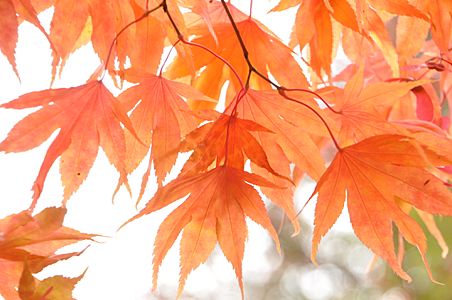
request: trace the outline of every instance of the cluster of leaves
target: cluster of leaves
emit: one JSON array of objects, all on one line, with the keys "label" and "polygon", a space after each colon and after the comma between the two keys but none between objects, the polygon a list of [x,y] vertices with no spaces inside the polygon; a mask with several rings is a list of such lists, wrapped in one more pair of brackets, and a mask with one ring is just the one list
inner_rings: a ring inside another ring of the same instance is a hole
[{"label": "cluster of leaves", "polygon": [[6,299],[34,300],[39,299],[72,299],[72,290],[75,284],[82,278],[83,274],[76,278],[68,278],[61,276],[50,277],[40,281],[32,275],[39,272],[44,268],[59,261],[80,255],[83,251],[63,254],[55,254],[56,251],[63,247],[82,240],[90,240],[93,236],[88,234],[84,234],[72,229],[61,226],[67,209],[51,207],[44,210],[33,217],[30,211],[23,211],[0,220],[0,265],[2,272],[0,279],[0,293]]},{"label": "cluster of leaves", "polygon": [[[402,267],[404,240],[416,246],[428,270],[426,238],[421,227],[409,214],[417,212],[446,254],[447,248],[432,215],[452,215],[452,196],[447,183],[451,178],[452,152],[451,126],[452,106],[451,48],[452,44],[452,3],[447,0],[354,0],[281,0],[269,14],[296,7],[297,11],[288,45],[252,16],[252,0],[248,16],[226,1],[190,0],[20,0],[7,0],[0,3],[0,49],[17,73],[14,55],[18,24],[26,20],[38,27],[49,42],[53,55],[53,79],[61,73],[70,54],[89,42],[102,63],[96,72],[81,86],[32,92],[0,106],[13,109],[40,108],[16,124],[0,145],[0,151],[22,152],[40,145],[59,129],[48,149],[34,184],[30,211],[34,209],[44,187],[48,171],[58,158],[64,191],[63,206],[86,178],[96,158],[100,146],[119,173],[117,190],[123,185],[130,190],[127,178],[148,155],[150,164],[143,178],[139,199],[143,195],[151,170],[155,169],[159,189],[141,212],[128,222],[151,213],[189,195],[161,224],[155,241],[153,285],[157,286],[159,266],[181,232],[181,266],[179,296],[189,273],[207,259],[217,242],[235,270],[243,296],[242,261],[247,233],[246,216],[264,227],[279,247],[278,235],[267,214],[261,194],[283,209],[297,234],[300,230],[293,198],[294,187],[305,174],[317,181],[312,257],[315,263],[318,244],[339,216],[346,200],[355,233],[376,255],[384,259],[401,278],[411,280]],[[57,260],[43,242],[64,239],[72,241],[89,236],[60,229],[52,219],[63,215],[62,208],[47,210],[33,217],[27,212],[8,217],[1,227],[0,264],[12,271],[0,274],[0,291],[8,300],[17,298],[14,288],[19,281],[19,296],[25,299],[46,298],[55,289],[65,288],[77,282],[58,278],[38,282],[31,275]],[[180,152],[192,152],[178,177],[164,186],[163,182]],[[119,89],[126,80],[134,85],[115,98],[103,82],[104,76],[111,76]],[[332,74],[332,64],[340,48],[351,62],[340,74]],[[38,13],[52,6],[54,12],[49,32],[45,31],[37,18]],[[226,90],[224,111],[216,111],[222,90]],[[167,62],[169,55],[163,55],[166,46],[177,53],[173,61]],[[393,240],[394,225],[400,237],[396,252]],[[28,223],[38,228],[29,238]],[[328,158],[335,150],[335,155],[327,169]],[[24,237],[27,242],[10,242]],[[36,244],[32,251],[23,247]],[[17,225],[22,235],[15,235]],[[302,58],[304,68],[296,58]]]}]

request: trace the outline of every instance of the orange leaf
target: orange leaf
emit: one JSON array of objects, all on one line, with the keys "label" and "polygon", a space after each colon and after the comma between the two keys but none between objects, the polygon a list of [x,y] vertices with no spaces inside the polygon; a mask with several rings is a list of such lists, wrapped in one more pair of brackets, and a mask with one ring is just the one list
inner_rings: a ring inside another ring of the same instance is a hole
[{"label": "orange leaf", "polygon": [[[409,138],[396,135],[382,135],[367,139],[343,149],[338,153],[328,169],[319,181],[313,194],[318,194],[315,216],[315,224],[312,245],[312,260],[315,261],[318,244],[321,238],[335,222],[342,210],[347,192],[347,200],[351,223],[357,236],[376,254],[386,260],[394,271],[405,280],[411,280],[410,276],[403,270],[395,254],[392,233],[392,222],[396,225],[404,238],[410,243],[416,246],[426,266],[432,281],[433,279],[426,261],[425,255],[427,248],[426,238],[420,226],[399,207],[397,199],[402,199],[417,208],[432,214],[452,215],[452,195],[443,182],[426,170],[430,165],[418,151]],[[432,161],[442,164],[451,162],[424,148],[424,154]]]},{"label": "orange leaf", "polygon": [[384,10],[391,13],[404,16],[410,16],[419,18],[428,21],[428,17],[414,6],[410,4],[409,0],[368,0],[369,4],[378,9]]},{"label": "orange leaf", "polygon": [[441,255],[444,260],[447,256],[449,250],[448,246],[441,232],[437,226],[434,216],[431,214],[426,213],[420,210],[417,210],[417,212],[429,231],[436,240],[438,244],[442,251]]},{"label": "orange leaf", "polygon": [[15,50],[18,37],[18,27],[19,23],[18,16],[34,25],[48,38],[48,35],[40,23],[37,17],[37,13],[29,0],[5,0],[0,2],[0,15],[2,16],[0,19],[0,50],[7,58],[17,76],[18,76],[15,59]]},{"label": "orange leaf", "polygon": [[15,49],[18,38],[18,34],[17,31],[18,27],[18,23],[14,6],[12,2],[8,0],[9,1],[2,1],[0,4],[0,13],[2,17],[0,20],[0,49],[7,58],[17,75],[15,59]]},{"label": "orange leaf", "polygon": [[159,268],[164,258],[182,230],[181,249],[181,270],[178,296],[181,294],[188,274],[206,260],[212,251],[217,241],[226,257],[232,264],[236,273],[243,296],[242,271],[242,263],[244,248],[244,244],[247,234],[245,215],[269,231],[279,250],[279,240],[267,214],[264,205],[257,192],[250,184],[271,187],[275,186],[260,176],[227,166],[221,166],[204,173],[189,175],[182,175],[164,187],[160,188],[142,211],[128,222],[158,210],[189,194],[188,198],[166,218],[160,226],[155,242],[154,255],[154,267],[153,284],[155,289],[157,282]]},{"label": "orange leaf", "polygon": [[277,176],[281,176],[269,165],[264,149],[250,132],[270,132],[268,129],[252,121],[240,119],[234,116],[222,115],[214,122],[208,123],[196,129],[187,136],[182,145],[182,151],[194,150],[194,151],[182,169],[182,173],[198,173],[207,170],[213,162],[224,162],[228,165],[240,169],[244,167],[245,161],[245,156],[259,166],[266,169]]},{"label": "orange leaf", "polygon": [[40,300],[44,299],[49,300],[73,300],[72,291],[76,285],[84,275],[84,273],[76,278],[69,278],[61,276],[55,276],[39,280],[33,276],[28,266],[26,262],[20,279],[20,283],[18,288],[18,292],[22,300]]},{"label": "orange leaf", "polygon": [[64,187],[64,202],[68,199],[78,188],[85,179],[96,158],[99,145],[103,148],[108,158],[118,171],[123,182],[127,182],[127,173],[125,167],[125,143],[124,134],[121,123],[131,132],[134,132],[130,120],[118,102],[101,82],[94,81],[77,87],[45,90],[24,95],[1,106],[5,108],[21,109],[42,106],[39,110],[29,115],[15,125],[4,141],[0,143],[0,150],[7,152],[19,152],[29,150],[43,143],[56,129],[60,128],[58,135],[49,147],[38,175],[34,184],[33,206],[41,194],[48,171],[57,158],[61,156],[60,171]]},{"label": "orange leaf", "polygon": [[89,6],[87,2],[83,1],[61,0],[57,0],[55,3],[55,12],[52,19],[50,33],[50,37],[56,49],[57,54],[54,58],[53,64],[53,68],[56,68],[61,59],[61,64],[64,65],[68,57],[76,49],[76,44],[86,25],[89,14]]},{"label": "orange leaf", "polygon": [[394,125],[386,121],[388,113],[397,100],[408,93],[414,88],[428,82],[426,81],[392,82],[380,82],[364,86],[363,69],[362,66],[347,83],[343,91],[338,89],[334,90],[334,94],[324,96],[334,104],[334,109],[340,113],[335,113],[325,110],[330,116],[334,125],[338,130],[338,137],[341,144],[349,145],[363,139],[377,134],[392,133],[400,133]]},{"label": "orange leaf", "polygon": [[452,6],[449,0],[431,0],[425,2],[423,9],[426,9],[430,17],[432,37],[439,49],[443,53],[448,53],[450,50],[450,45],[452,30]]},{"label": "orange leaf", "polygon": [[190,86],[173,81],[167,80],[160,76],[145,74],[140,79],[140,84],[130,88],[122,93],[119,97],[127,111],[133,109],[131,116],[132,122],[141,141],[143,141],[144,145],[131,134],[126,132],[126,146],[127,150],[126,167],[128,173],[132,172],[142,160],[147,153],[152,140],[151,152],[153,161],[155,165],[157,179],[160,185],[173,166],[176,160],[179,149],[179,145],[182,137],[196,128],[196,122],[193,115],[189,111],[188,106],[182,97],[202,101],[211,101],[211,100]]},{"label": "orange leaf", "polygon": [[300,3],[300,5],[297,11],[293,32],[293,36],[297,41],[291,41],[291,47],[299,43],[301,50],[308,44],[310,49],[309,55],[310,61],[310,66],[318,75],[322,75],[323,70],[329,75],[331,72],[331,65],[333,57],[333,48],[334,44],[333,25],[332,20],[338,21],[342,25],[353,30],[358,31],[358,26],[355,14],[351,6],[347,1],[335,0],[326,0],[324,1],[310,0],[303,1],[299,0],[282,0],[272,11],[284,10]]},{"label": "orange leaf", "polygon": [[[2,271],[0,275],[0,295],[9,300],[24,299],[42,299],[44,294],[49,295],[44,299],[72,299],[71,294],[73,286],[82,276],[72,279],[64,279],[60,276],[44,279],[35,287],[35,280],[31,273],[38,273],[45,267],[58,261],[82,254],[78,252],[56,255],[55,251],[67,245],[72,244],[78,241],[91,239],[93,235],[81,233],[76,230],[61,226],[66,212],[65,208],[47,208],[35,216],[31,216],[30,212],[26,211],[6,217],[0,221],[0,232],[2,233],[0,243],[0,266]],[[19,286],[19,294],[14,288]]]},{"label": "orange leaf", "polygon": [[[265,144],[264,152],[270,152],[268,149],[277,145],[281,148],[289,160],[307,172],[311,177],[316,179],[320,177],[324,170],[324,162],[320,154],[319,148],[312,138],[312,135],[324,135],[323,129],[318,128],[323,126],[315,115],[304,107],[298,104],[288,101],[275,92],[267,91],[260,91],[248,90],[247,93],[239,103],[237,109],[239,116],[245,119],[252,120],[258,124],[268,129],[273,134],[263,131],[257,132],[257,137],[260,144]],[[277,163],[278,160],[269,157],[270,162]],[[312,105],[316,105],[312,100]]]}]

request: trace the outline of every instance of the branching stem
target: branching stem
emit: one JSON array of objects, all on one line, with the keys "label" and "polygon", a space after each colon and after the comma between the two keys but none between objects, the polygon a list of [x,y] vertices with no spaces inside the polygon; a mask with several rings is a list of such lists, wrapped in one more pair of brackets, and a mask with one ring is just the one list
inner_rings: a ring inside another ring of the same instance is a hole
[{"label": "branching stem", "polygon": [[[313,112],[320,119],[327,129],[332,140],[337,149],[340,151],[341,149],[331,130],[331,129],[325,120],[317,111],[307,104],[286,95],[285,91],[301,91],[309,93],[314,95],[320,99],[332,112],[336,113],[340,113],[332,108],[318,93],[305,89],[291,89],[283,87],[274,82],[257,70],[252,63],[249,58],[249,53],[244,43],[243,39],[241,35],[230,11],[225,1],[226,0],[221,0],[224,9],[229,19],[238,40],[249,69],[248,78],[247,76],[246,86],[248,86],[251,74],[254,73],[269,83],[278,90],[279,94],[288,100],[299,104],[304,106]],[[233,111],[234,113],[239,103],[239,102],[243,96],[241,98],[237,97]]]},{"label": "branching stem", "polygon": [[[225,148],[226,146],[224,164],[226,165],[228,158],[228,151],[229,135],[231,118],[235,117],[239,103],[246,93],[252,73],[254,73],[277,89],[281,96],[286,99],[304,106],[313,112],[322,122],[326,128],[334,144],[339,151],[342,149],[334,136],[331,129],[325,119],[314,109],[309,105],[291,97],[285,94],[286,91],[300,91],[312,94],[319,98],[333,113],[340,113],[332,108],[325,99],[315,92],[305,89],[291,89],[283,87],[274,82],[266,76],[256,69],[249,58],[249,53],[238,28],[229,9],[225,0],[221,0],[224,9],[230,21],[241,48],[244,57],[248,67],[248,73],[245,85],[237,72],[229,62],[205,46],[184,39],[184,38],[173,19],[167,8],[166,0],[164,0],[161,5],[165,13],[168,17],[181,42],[185,44],[195,46],[203,49],[222,61],[224,63],[230,68],[240,83],[241,88],[236,97],[233,109],[230,116],[227,127]],[[250,5],[250,16],[251,18],[252,3]]]},{"label": "branching stem", "polygon": [[[225,1],[226,0],[221,0],[221,2],[233,28],[235,34],[239,42],[244,57],[249,69],[249,72],[254,73],[269,83],[274,87],[276,88],[279,86],[271,80],[254,67],[249,58],[249,53],[246,47],[242,37],[230,11]],[[246,84],[248,86],[251,74],[249,74]]]}]

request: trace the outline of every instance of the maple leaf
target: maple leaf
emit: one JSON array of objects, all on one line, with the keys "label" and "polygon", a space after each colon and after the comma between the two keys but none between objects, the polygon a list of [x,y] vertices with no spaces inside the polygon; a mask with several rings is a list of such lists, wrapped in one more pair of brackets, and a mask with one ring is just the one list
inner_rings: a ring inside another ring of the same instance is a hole
[{"label": "maple leaf", "polygon": [[[379,48],[385,58],[391,66],[394,76],[398,75],[399,70],[396,51],[392,45],[390,37],[381,18],[376,10],[383,10],[392,13],[419,18],[427,22],[428,17],[420,10],[405,0],[357,0],[355,3],[355,11],[347,1],[337,0],[320,1],[316,0],[300,1],[302,0],[281,0],[279,4],[272,9],[272,11],[281,11],[300,4],[298,8],[294,25],[292,39],[290,45],[294,46],[299,43],[301,49],[309,44],[309,51],[310,65],[318,75],[322,75],[322,71],[329,75],[331,74],[331,67],[334,50],[337,46],[339,34],[335,32],[344,29],[349,29],[372,42]],[[340,26],[335,26],[333,20],[339,22]],[[348,46],[344,42],[343,45]]]},{"label": "maple leaf", "polygon": [[[299,233],[300,227],[293,204],[293,186],[289,166],[289,162],[282,152],[277,152],[276,147],[264,144],[260,145],[263,140],[258,137],[262,133],[268,133],[268,141],[274,140],[275,134],[266,128],[250,120],[244,120],[234,116],[224,115],[216,116],[220,114],[210,112],[209,116],[203,115],[204,119],[212,118],[216,121],[203,125],[187,135],[182,144],[181,151],[185,151],[194,150],[182,169],[181,174],[194,174],[205,171],[215,162],[224,162],[228,165],[239,169],[244,167],[246,158],[250,159],[253,170],[257,174],[261,174],[268,180],[273,183],[273,187],[262,188],[263,193],[268,196],[276,204],[283,209],[288,216],[293,225],[295,233]],[[280,164],[275,164],[278,169],[276,170],[269,164],[267,153],[271,155],[272,159],[278,159]],[[257,134],[257,139],[253,133]]]},{"label": "maple leaf", "polygon": [[[300,179],[295,175],[291,175],[297,171],[291,172],[290,167],[290,163],[285,156],[281,149],[274,147],[275,153],[271,156],[275,158],[279,157],[281,163],[275,167],[275,171],[281,175],[276,175],[263,168],[251,162],[251,171],[255,174],[260,176],[266,179],[274,185],[271,187],[260,187],[261,192],[277,206],[281,208],[287,216],[287,220],[291,222],[294,231],[292,237],[300,233],[301,227],[299,222],[297,213],[294,206],[294,196],[296,184]],[[288,185],[285,178],[295,178],[291,179],[295,184],[293,185]],[[286,177],[282,178],[282,176]]]},{"label": "maple leaf", "polygon": [[[130,1],[124,0],[115,1],[109,0],[88,0],[90,15],[92,19],[93,29],[91,40],[94,48],[98,54],[101,60],[107,59],[110,51],[112,41],[116,38],[119,32],[126,26],[135,20],[135,15]],[[131,47],[134,43],[136,31],[136,27],[133,25],[115,41],[114,50],[119,62],[120,69],[122,69],[126,59],[128,47]],[[113,61],[104,63],[112,63],[107,68],[114,68]]]},{"label": "maple leaf", "polygon": [[400,133],[394,125],[387,122],[387,116],[394,103],[401,97],[407,94],[413,89],[428,81],[390,82],[381,82],[370,84],[364,87],[363,68],[361,67],[351,79],[346,84],[344,90],[339,89],[335,89],[327,91],[323,96],[334,106],[335,114],[328,110],[323,110],[331,119],[333,128],[339,132],[337,134],[339,142],[344,145],[349,145],[365,138],[379,134],[392,133]]},{"label": "maple leaf", "polygon": [[264,205],[257,192],[250,184],[269,187],[275,186],[262,177],[228,166],[220,166],[204,173],[182,175],[158,190],[154,196],[140,213],[131,219],[127,223],[165,207],[189,194],[188,198],[165,219],[160,226],[154,243],[153,278],[153,285],[156,289],[159,269],[165,256],[183,229],[180,252],[181,260],[181,267],[178,298],[181,294],[188,274],[206,260],[218,242],[224,254],[234,268],[243,297],[242,268],[242,262],[247,231],[245,215],[268,230],[276,244],[278,251],[280,247],[277,234],[270,221]]},{"label": "maple leaf", "polygon": [[64,202],[72,195],[86,178],[93,164],[98,152],[99,145],[103,148],[109,160],[119,172],[122,183],[127,181],[127,173],[125,167],[125,140],[121,122],[129,131],[134,133],[130,120],[120,104],[100,81],[95,81],[76,87],[68,88],[52,89],[29,93],[0,106],[6,108],[22,109],[42,106],[39,110],[29,115],[15,125],[4,141],[0,143],[0,150],[7,152],[19,152],[29,150],[43,143],[59,127],[60,131],[48,149],[33,187],[34,193],[32,206],[34,206],[42,191],[47,174],[55,160],[61,156],[60,169],[61,176],[64,187]]},{"label": "maple leaf", "polygon": [[394,271],[402,278],[406,280],[411,280],[410,276],[403,270],[394,252],[392,222],[396,225],[403,237],[418,249],[432,279],[426,260],[425,255],[427,248],[426,238],[420,226],[399,207],[398,198],[421,210],[431,214],[452,215],[452,194],[440,179],[431,174],[427,169],[431,164],[424,158],[437,165],[451,164],[449,160],[445,159],[424,147],[423,152],[418,149],[410,138],[398,135],[382,135],[369,138],[339,151],[329,167],[317,184],[313,195],[318,194],[315,212],[314,231],[312,243],[312,259],[314,263],[319,241],[324,236],[340,214],[343,208],[346,192],[350,220],[357,237],[376,254],[386,260]]},{"label": "maple leaf", "polygon": [[[251,167],[254,173],[262,176],[280,188],[274,188],[262,187],[262,192],[285,211],[294,228],[295,234],[299,232],[300,228],[293,205],[294,188],[285,182],[283,178],[294,178],[291,171],[291,162],[295,163],[296,168],[308,173],[312,178],[319,179],[324,170],[324,162],[320,154],[318,143],[313,136],[320,137],[327,135],[326,131],[322,129],[321,121],[310,111],[300,104],[289,101],[274,91],[259,91],[248,89],[246,93],[239,101],[235,109],[233,104],[225,111],[230,112],[235,110],[240,118],[252,121],[269,130],[254,131],[252,137],[263,150],[268,161],[269,166],[260,165],[251,159]],[[315,103],[304,94],[301,98],[315,107]]]},{"label": "maple leaf", "polygon": [[[149,15],[143,20],[136,23],[136,38],[139,38],[143,42],[139,47],[135,47],[133,42],[129,44],[130,40],[123,43],[122,46],[127,48],[123,49],[124,53],[130,57],[131,67],[132,70],[144,71],[149,73],[151,72],[155,72],[159,65],[163,50],[167,32],[163,22],[155,16]],[[146,12],[139,7],[133,6],[136,16],[141,16]],[[158,5],[152,1],[151,4],[155,7]]]},{"label": "maple leaf", "polygon": [[407,135],[413,138],[418,142],[438,154],[452,161],[452,152],[449,150],[452,149],[452,141],[446,133],[431,123],[427,123],[433,129],[423,127],[418,125],[425,125],[425,123],[413,122],[401,122],[399,123],[407,129]]},{"label": "maple leaf", "polygon": [[0,12],[2,16],[0,23],[0,47],[1,51],[5,54],[9,62],[13,67],[13,68],[17,74],[14,54],[18,36],[17,30],[18,24],[16,13],[13,3],[10,1],[2,1],[0,5]]},{"label": "maple leaf", "polygon": [[270,166],[263,148],[252,135],[251,132],[256,131],[270,131],[264,127],[251,121],[239,119],[235,116],[221,115],[218,119],[213,122],[205,124],[187,135],[182,145],[182,150],[187,151],[194,150],[190,157],[182,169],[182,173],[198,173],[207,170],[213,162],[227,162],[230,167],[243,168],[245,161],[244,154],[253,162],[276,175],[278,175]]},{"label": "maple leaf", "polygon": [[429,1],[423,0],[420,4],[421,9],[425,9],[430,17],[432,38],[434,40],[441,52],[446,53],[450,52],[450,43],[452,31],[452,5],[450,1],[444,0],[435,0]]},{"label": "maple leaf", "polygon": [[[213,15],[212,17],[211,14],[212,10],[209,11],[208,2],[208,0],[182,0],[182,5],[187,8],[191,9],[191,11],[195,13],[201,17],[203,22],[207,27],[212,36],[215,40],[217,42],[218,42],[218,38],[217,37],[213,26],[214,22],[212,21],[218,22],[218,19],[215,19]],[[190,26],[194,26],[192,25],[197,21],[192,21]]]},{"label": "maple leaf", "polygon": [[89,32],[90,24],[88,20],[89,12],[89,4],[85,1],[58,0],[60,1],[55,1],[54,8],[54,14],[52,18],[50,30],[50,37],[56,48],[57,52],[54,58],[53,65],[54,70],[60,62],[64,67],[65,62],[71,53],[81,46],[78,41],[85,43],[89,40],[83,36],[89,34]]},{"label": "maple leaf", "polygon": [[[12,215],[0,220],[0,265],[2,272],[0,276],[0,294],[8,300],[23,299],[42,299],[45,293],[49,299],[71,299],[72,288],[68,286],[61,286],[60,283],[76,283],[81,277],[74,279],[63,280],[58,276],[41,281],[34,291],[34,286],[31,295],[23,291],[33,287],[30,278],[33,273],[37,273],[47,266],[59,261],[81,254],[81,252],[76,252],[56,255],[55,251],[67,245],[83,240],[90,240],[94,235],[81,233],[73,229],[62,226],[66,208],[47,208],[35,216],[31,216],[30,211],[25,211]],[[56,296],[65,294],[67,298],[59,298]],[[14,288],[19,285],[19,294]]]},{"label": "maple leaf", "polygon": [[449,251],[448,245],[447,245],[441,232],[437,226],[435,219],[433,215],[422,211],[423,210],[416,210],[416,211],[426,226],[428,230],[436,240],[438,244],[442,251],[441,256],[443,257],[441,258],[446,258]]},{"label": "maple leaf", "polygon": [[18,26],[20,22],[17,15],[33,24],[47,37],[49,37],[37,18],[37,13],[30,0],[5,0],[0,3],[0,15],[2,16],[0,19],[0,49],[7,58],[17,76],[18,76],[15,59],[15,50],[18,38]]},{"label": "maple leaf", "polygon": [[[411,20],[415,19],[418,20],[428,21],[427,15],[406,0],[358,0],[356,3],[356,18],[361,31],[365,32],[369,41],[372,41],[381,52],[390,67],[394,77],[398,77],[400,72],[398,58],[396,50],[393,46],[393,42],[382,18],[379,13],[380,10],[402,16],[408,16],[412,17]],[[416,32],[416,36],[411,38],[417,38],[419,33],[420,32]],[[402,28],[398,28],[398,32],[402,32]]]},{"label": "maple leaf", "polygon": [[199,92],[192,87],[178,82],[168,80],[156,75],[146,74],[140,76],[140,84],[132,87],[122,93],[118,98],[126,110],[133,110],[130,117],[138,136],[144,145],[132,134],[126,133],[126,147],[127,151],[126,164],[127,173],[133,171],[143,159],[151,145],[151,160],[155,165],[157,179],[160,185],[173,166],[178,155],[181,138],[196,128],[197,122],[183,98],[211,102],[212,100]]},{"label": "maple leaf", "polygon": [[403,16],[409,16],[418,18],[428,22],[428,16],[420,10],[414,5],[410,4],[409,0],[357,0],[362,3],[358,4],[357,2],[357,7],[366,5],[366,2],[377,10],[383,10],[390,13]]},{"label": "maple leaf", "polygon": [[296,16],[293,31],[292,39],[296,38],[297,41],[291,40],[292,47],[299,43],[301,50],[309,43],[310,51],[310,64],[314,71],[320,75],[323,69],[329,75],[331,72],[331,67],[334,41],[333,32],[332,18],[347,27],[358,32],[358,26],[355,14],[352,8],[347,1],[326,1],[310,0],[306,1],[296,0],[282,0],[270,11],[281,11],[300,4]]},{"label": "maple leaf", "polygon": [[[56,51],[52,65],[54,70],[61,64],[60,73],[69,56],[81,46],[91,41],[94,49],[103,63],[108,64],[106,68],[113,73],[115,69],[114,60],[105,61],[111,55],[118,58],[120,71],[124,71],[124,65],[128,56],[136,69],[141,69],[150,72],[154,71],[158,66],[163,49],[163,42],[166,36],[160,21],[151,16],[135,24],[134,21],[144,15],[145,11],[136,3],[125,0],[115,1],[83,0],[76,2],[69,0],[59,0],[54,3],[55,12],[52,19],[50,31],[50,38],[55,46]],[[147,42],[141,47],[135,47],[134,41],[138,38],[142,39]],[[121,32],[126,25],[128,30]]]},{"label": "maple leaf", "polygon": [[[428,213],[414,207],[408,203],[400,199],[397,199],[397,203],[402,210],[408,215],[411,211],[415,211],[425,225],[430,234],[434,237],[439,247],[441,248],[442,252],[441,254],[442,258],[446,258],[449,250],[447,245],[441,232],[437,226],[435,219],[433,214]],[[404,248],[403,235],[399,232],[399,238],[398,253],[397,253],[400,264],[402,264],[404,255]]]},{"label": "maple leaf", "polygon": [[[277,93],[273,91],[256,91],[250,89],[237,105],[237,110],[238,114],[241,118],[251,120],[271,131],[274,135],[269,135],[268,132],[262,131],[257,133],[258,142],[263,145],[266,153],[270,153],[272,148],[276,146],[280,147],[289,161],[293,162],[299,167],[307,172],[312,178],[316,179],[320,177],[324,170],[324,163],[323,159],[320,155],[319,147],[311,136],[314,135],[326,135],[327,133],[318,129],[323,127],[319,119],[310,111],[298,104],[286,100]],[[270,163],[276,165],[280,163],[279,158],[268,155]]]},{"label": "maple leaf", "polygon": [[72,291],[77,283],[81,280],[85,273],[75,278],[69,278],[62,276],[55,276],[40,280],[36,279],[32,274],[26,262],[20,280],[20,284],[18,290],[21,300],[39,300],[43,299],[50,300],[70,300],[74,299],[72,296]]}]

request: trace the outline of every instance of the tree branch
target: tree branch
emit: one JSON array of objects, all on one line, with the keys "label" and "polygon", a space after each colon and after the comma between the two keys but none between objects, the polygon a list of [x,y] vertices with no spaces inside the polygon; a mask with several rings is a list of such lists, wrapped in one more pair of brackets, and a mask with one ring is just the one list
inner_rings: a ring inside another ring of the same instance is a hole
[{"label": "tree branch", "polygon": [[174,30],[175,30],[177,34],[179,39],[182,41],[184,40],[183,37],[183,36],[175,22],[168,10],[167,1],[165,0],[163,0],[161,4],[163,8],[163,10],[168,17],[172,25]]}]

